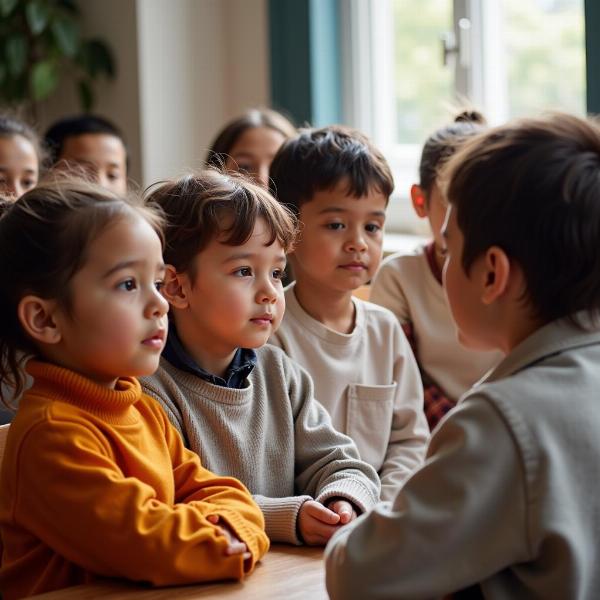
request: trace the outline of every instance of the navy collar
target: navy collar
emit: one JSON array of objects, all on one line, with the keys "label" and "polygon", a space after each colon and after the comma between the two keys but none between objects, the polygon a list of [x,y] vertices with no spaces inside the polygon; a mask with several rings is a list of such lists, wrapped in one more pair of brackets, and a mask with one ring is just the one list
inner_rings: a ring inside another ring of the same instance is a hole
[{"label": "navy collar", "polygon": [[237,349],[224,377],[217,376],[205,370],[199,365],[194,360],[188,353],[181,342],[171,321],[165,347],[162,354],[167,361],[180,370],[193,374],[210,383],[223,387],[241,389],[246,387],[246,381],[257,362],[257,356],[255,350],[242,348]]}]

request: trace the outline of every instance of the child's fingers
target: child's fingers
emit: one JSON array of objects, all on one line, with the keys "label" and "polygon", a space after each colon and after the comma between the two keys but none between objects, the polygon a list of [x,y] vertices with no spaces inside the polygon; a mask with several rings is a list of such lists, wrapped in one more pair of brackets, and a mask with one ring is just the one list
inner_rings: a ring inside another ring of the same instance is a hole
[{"label": "child's fingers", "polygon": [[352,520],[353,508],[350,502],[343,500],[338,500],[331,505],[330,509],[335,512],[339,515],[341,524],[346,524]]},{"label": "child's fingers", "polygon": [[306,511],[311,517],[323,523],[330,525],[336,525],[340,520],[340,516],[335,512],[329,509],[323,505],[317,502],[307,502]]},{"label": "child's fingers", "polygon": [[230,542],[230,543],[226,550],[226,555],[230,555],[243,554],[248,552],[248,548],[247,548],[246,544],[238,540]]},{"label": "child's fingers", "polygon": [[325,545],[330,538],[337,530],[339,526],[326,524],[319,520],[313,518],[308,525],[308,529],[309,533],[307,537],[307,543],[314,545],[318,544]]}]

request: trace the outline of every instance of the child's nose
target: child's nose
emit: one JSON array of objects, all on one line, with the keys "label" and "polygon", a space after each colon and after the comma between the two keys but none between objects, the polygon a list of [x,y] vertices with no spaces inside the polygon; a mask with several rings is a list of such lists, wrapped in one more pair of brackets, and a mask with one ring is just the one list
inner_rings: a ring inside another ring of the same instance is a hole
[{"label": "child's nose", "polygon": [[22,195],[23,191],[19,183],[16,181],[8,180],[4,185],[4,189],[2,190],[3,194],[14,199],[18,198]]},{"label": "child's nose", "polygon": [[257,183],[266,189],[270,188],[269,187],[269,164],[264,164],[266,165],[261,165],[256,173],[256,179]]},{"label": "child's nose", "polygon": [[356,231],[347,239],[345,243],[345,247],[346,251],[351,252],[364,252],[367,248],[366,240],[364,236],[360,231]]},{"label": "child's nose", "polygon": [[257,293],[257,297],[258,303],[263,304],[271,304],[276,303],[278,295],[278,291],[275,286],[272,282],[266,281],[261,287]]},{"label": "child's nose", "polygon": [[164,315],[168,312],[169,308],[169,304],[168,302],[159,291],[158,289],[154,288],[149,302],[147,307],[147,311],[151,317],[160,317]]}]

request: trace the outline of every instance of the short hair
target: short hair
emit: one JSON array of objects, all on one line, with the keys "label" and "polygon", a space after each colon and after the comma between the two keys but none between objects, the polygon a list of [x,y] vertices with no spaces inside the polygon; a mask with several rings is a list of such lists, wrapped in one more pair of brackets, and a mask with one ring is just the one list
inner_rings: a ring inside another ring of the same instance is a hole
[{"label": "short hair", "polygon": [[[18,304],[25,295],[32,294],[48,299],[55,299],[69,312],[72,306],[70,283],[73,277],[86,263],[88,247],[111,223],[135,214],[145,219],[161,238],[162,218],[155,210],[144,206],[134,195],[126,199],[96,185],[81,180],[60,176],[46,182],[29,191],[5,209],[0,218],[0,311],[2,315],[0,322],[0,383],[7,382],[13,389],[15,398],[22,391],[24,380],[22,365],[24,360],[36,352],[35,346],[22,329],[17,313]],[[0,397],[6,405],[6,399],[0,390]]]},{"label": "short hair", "polygon": [[286,141],[275,156],[270,171],[270,188],[272,193],[298,216],[302,204],[312,199],[316,192],[333,189],[341,180],[348,180],[348,194],[358,198],[367,195],[374,187],[388,199],[394,188],[393,178],[389,165],[382,154],[363,133],[348,127],[336,125],[317,129],[303,129],[297,136]]},{"label": "short hair", "polygon": [[104,134],[113,136],[121,140],[125,148],[127,163],[128,167],[129,159],[127,147],[124,137],[121,131],[114,123],[103,117],[95,115],[83,114],[62,119],[54,123],[45,133],[44,140],[49,156],[49,162],[51,167],[59,161],[63,151],[66,139],[87,134]]},{"label": "short hair", "polygon": [[468,110],[460,113],[456,116],[453,123],[438,129],[427,138],[422,150],[419,166],[419,185],[424,192],[427,203],[433,187],[443,166],[462,144],[470,137],[483,130],[486,122],[482,114],[474,110]]},{"label": "short hair", "polygon": [[21,136],[30,142],[33,147],[38,160],[38,167],[40,171],[45,158],[45,154],[38,135],[34,128],[22,120],[14,116],[7,114],[2,114],[0,117],[0,137],[5,137]]},{"label": "short hair", "polygon": [[195,257],[214,239],[219,237],[222,243],[233,246],[243,245],[251,236],[259,218],[265,219],[270,234],[269,245],[278,240],[286,253],[292,248],[296,232],[295,218],[272,197],[269,192],[240,175],[221,172],[215,169],[209,169],[196,174],[192,174],[160,184],[154,189],[150,188],[146,196],[146,203],[160,207],[166,219],[165,234],[164,260],[181,273],[185,272],[193,279],[196,274],[193,266]]},{"label": "short hair", "polygon": [[458,226],[464,237],[462,267],[468,275],[471,266],[490,246],[497,245],[522,268],[526,283],[525,297],[538,317],[547,322],[563,317],[571,317],[579,311],[586,310],[598,313],[600,309],[600,129],[598,122],[560,113],[556,113],[542,118],[518,120],[480,134],[468,141],[448,163],[446,195],[456,214]]},{"label": "short hair", "polygon": [[263,127],[271,129],[279,133],[286,139],[295,136],[297,131],[293,123],[282,114],[272,109],[260,109],[254,108],[247,111],[226,124],[213,141],[208,151],[205,161],[205,166],[210,166],[218,168],[223,168],[232,149],[240,137],[249,129]]}]

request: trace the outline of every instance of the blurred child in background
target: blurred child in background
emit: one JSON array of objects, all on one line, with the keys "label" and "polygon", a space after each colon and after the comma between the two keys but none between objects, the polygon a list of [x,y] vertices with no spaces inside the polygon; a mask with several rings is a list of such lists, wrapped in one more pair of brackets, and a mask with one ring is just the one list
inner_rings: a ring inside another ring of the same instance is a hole
[{"label": "blurred child in background", "polygon": [[0,115],[0,195],[8,199],[15,200],[37,184],[43,159],[39,138],[34,130],[24,122],[11,116],[5,115]]},{"label": "blurred child in background", "polygon": [[85,114],[59,120],[48,129],[45,135],[45,143],[50,153],[50,165],[57,169],[82,168],[93,181],[117,194],[125,194],[127,190],[128,156],[124,138],[118,127],[104,117]]},{"label": "blurred child in background", "polygon": [[269,188],[269,168],[274,156],[284,141],[297,133],[293,124],[281,114],[271,109],[251,109],[229,122],[217,135],[211,146],[206,159],[206,165],[244,173],[248,175],[265,188]]},{"label": "blurred child in background", "polygon": [[456,404],[457,400],[493,366],[503,357],[498,351],[476,351],[464,347],[459,343],[456,329],[442,284],[442,269],[444,258],[441,231],[447,204],[438,180],[439,171],[456,150],[468,139],[483,129],[485,120],[478,112],[462,112],[453,123],[438,130],[429,137],[423,148],[419,169],[420,183],[412,186],[410,192],[414,210],[419,217],[428,219],[433,238],[429,243],[411,254],[395,254],[384,260],[371,285],[370,300],[391,310],[400,322],[410,342],[419,366],[424,387],[425,411],[429,425],[432,430],[442,417]]}]

